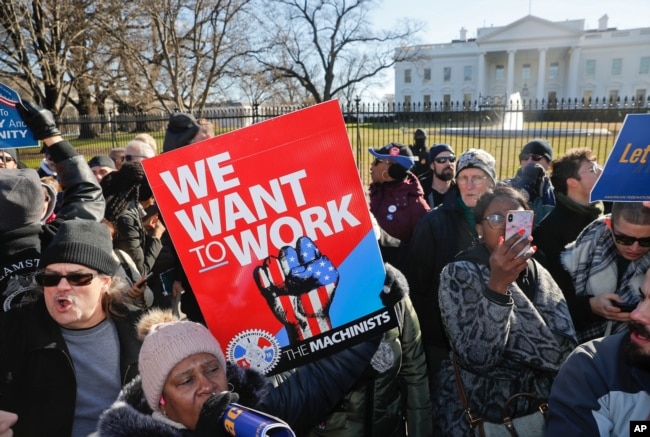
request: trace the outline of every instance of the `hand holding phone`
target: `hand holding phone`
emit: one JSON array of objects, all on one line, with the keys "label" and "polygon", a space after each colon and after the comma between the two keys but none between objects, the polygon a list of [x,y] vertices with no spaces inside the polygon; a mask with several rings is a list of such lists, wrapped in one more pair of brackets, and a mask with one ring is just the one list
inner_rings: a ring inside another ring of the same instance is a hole
[{"label": "hand holding phone", "polygon": [[632,304],[611,300],[611,304],[616,307],[622,310],[620,311],[622,312],[632,312],[637,306],[636,304]]},{"label": "hand holding phone", "polygon": [[[516,235],[520,236],[515,245],[527,238],[532,234],[534,215],[533,211],[529,210],[511,210],[506,213],[505,241]],[[529,246],[527,246],[519,252],[515,258],[522,256],[529,248]],[[523,234],[520,234],[520,230],[524,230]]]}]

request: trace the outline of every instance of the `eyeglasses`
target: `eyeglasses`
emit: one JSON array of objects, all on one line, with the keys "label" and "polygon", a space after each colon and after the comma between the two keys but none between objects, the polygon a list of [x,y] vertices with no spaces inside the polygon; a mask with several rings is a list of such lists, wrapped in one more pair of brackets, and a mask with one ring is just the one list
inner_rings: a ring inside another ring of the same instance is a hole
[{"label": "eyeglasses", "polygon": [[0,161],[9,162],[13,162],[15,161],[14,158],[9,155],[2,155],[2,160]]},{"label": "eyeglasses", "polygon": [[382,163],[389,163],[390,161],[388,160],[376,158],[373,162],[373,165],[376,166]]},{"label": "eyeglasses", "polygon": [[60,282],[62,278],[66,279],[70,285],[77,286],[85,286],[90,284],[94,278],[98,276],[98,274],[92,273],[74,273],[63,275],[52,273],[37,273],[35,276],[35,280],[39,285],[48,287],[57,286]]},{"label": "eyeglasses", "polygon": [[466,185],[471,181],[472,185],[477,186],[483,185],[486,181],[487,180],[487,176],[483,176],[475,175],[471,177],[463,176],[457,178],[456,181],[458,185]]},{"label": "eyeglasses", "polygon": [[453,155],[451,155],[447,157],[438,157],[434,158],[434,160],[436,163],[443,164],[447,162],[453,163],[454,161],[455,163],[456,157]]},{"label": "eyeglasses", "polygon": [[598,174],[602,171],[602,169],[597,163],[593,163],[593,165],[589,167],[589,168],[578,173],[579,175],[591,172],[591,173]]},{"label": "eyeglasses", "polygon": [[526,161],[530,159],[531,159],[536,162],[540,161],[540,160],[545,157],[543,155],[533,154],[520,154],[519,157],[520,161]]},{"label": "eyeglasses", "polygon": [[483,221],[487,221],[488,224],[490,228],[495,229],[505,229],[506,224],[506,220],[505,217],[499,214],[493,214],[483,218],[482,222]]},{"label": "eyeglasses", "polygon": [[640,246],[645,248],[650,247],[650,237],[646,237],[638,238],[630,236],[623,234],[617,234],[614,230],[612,225],[612,235],[616,243],[626,246],[630,246],[637,242],[638,242]]}]

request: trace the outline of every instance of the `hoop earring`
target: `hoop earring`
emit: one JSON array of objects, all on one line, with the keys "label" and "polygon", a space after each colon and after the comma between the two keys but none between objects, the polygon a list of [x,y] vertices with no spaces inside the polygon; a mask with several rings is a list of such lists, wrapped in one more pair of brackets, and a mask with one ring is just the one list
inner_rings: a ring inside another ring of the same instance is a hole
[{"label": "hoop earring", "polygon": [[232,393],[235,390],[233,384],[229,383],[228,384],[228,391]]}]

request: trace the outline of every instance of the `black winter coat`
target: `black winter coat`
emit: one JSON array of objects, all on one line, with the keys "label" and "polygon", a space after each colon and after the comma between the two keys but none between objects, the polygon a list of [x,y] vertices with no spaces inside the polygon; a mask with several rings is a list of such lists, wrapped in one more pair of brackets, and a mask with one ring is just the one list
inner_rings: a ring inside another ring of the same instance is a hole
[{"label": "black winter coat", "polygon": [[471,247],[476,241],[474,235],[476,230],[472,228],[458,202],[459,192],[457,186],[452,186],[446,194],[442,204],[425,215],[418,223],[411,242],[409,253],[409,263],[406,274],[409,283],[411,300],[420,322],[423,343],[427,357],[430,381],[434,379],[439,363],[449,349],[449,344],[443,326],[438,299],[438,291],[441,271],[458,253]]},{"label": "black winter coat", "polygon": [[[71,435],[76,399],[76,379],[72,360],[58,324],[53,320],[47,311],[44,301],[40,299],[33,304],[22,307],[5,314],[2,320],[0,335],[0,409],[18,413],[18,422],[12,427],[15,437],[25,436],[54,437],[67,436]],[[120,368],[122,384],[126,384],[137,375],[138,369],[137,362],[141,343],[137,338],[135,330],[135,322],[140,313],[130,312],[125,308],[119,308],[125,316],[112,318],[117,330],[120,347]]]}]

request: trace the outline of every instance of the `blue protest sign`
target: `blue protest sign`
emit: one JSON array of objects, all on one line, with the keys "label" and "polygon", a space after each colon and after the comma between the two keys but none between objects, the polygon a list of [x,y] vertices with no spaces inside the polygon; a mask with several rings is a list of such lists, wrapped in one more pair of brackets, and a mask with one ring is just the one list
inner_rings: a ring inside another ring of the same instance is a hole
[{"label": "blue protest sign", "polygon": [[627,114],[614,146],[607,160],[602,173],[591,192],[590,199],[593,202],[598,200],[631,202],[644,201],[650,201],[650,114]]},{"label": "blue protest sign", "polygon": [[38,141],[34,138],[33,134],[23,122],[15,106],[21,102],[19,95],[12,89],[4,84],[0,83],[0,148],[8,148],[29,147],[38,146]]}]

